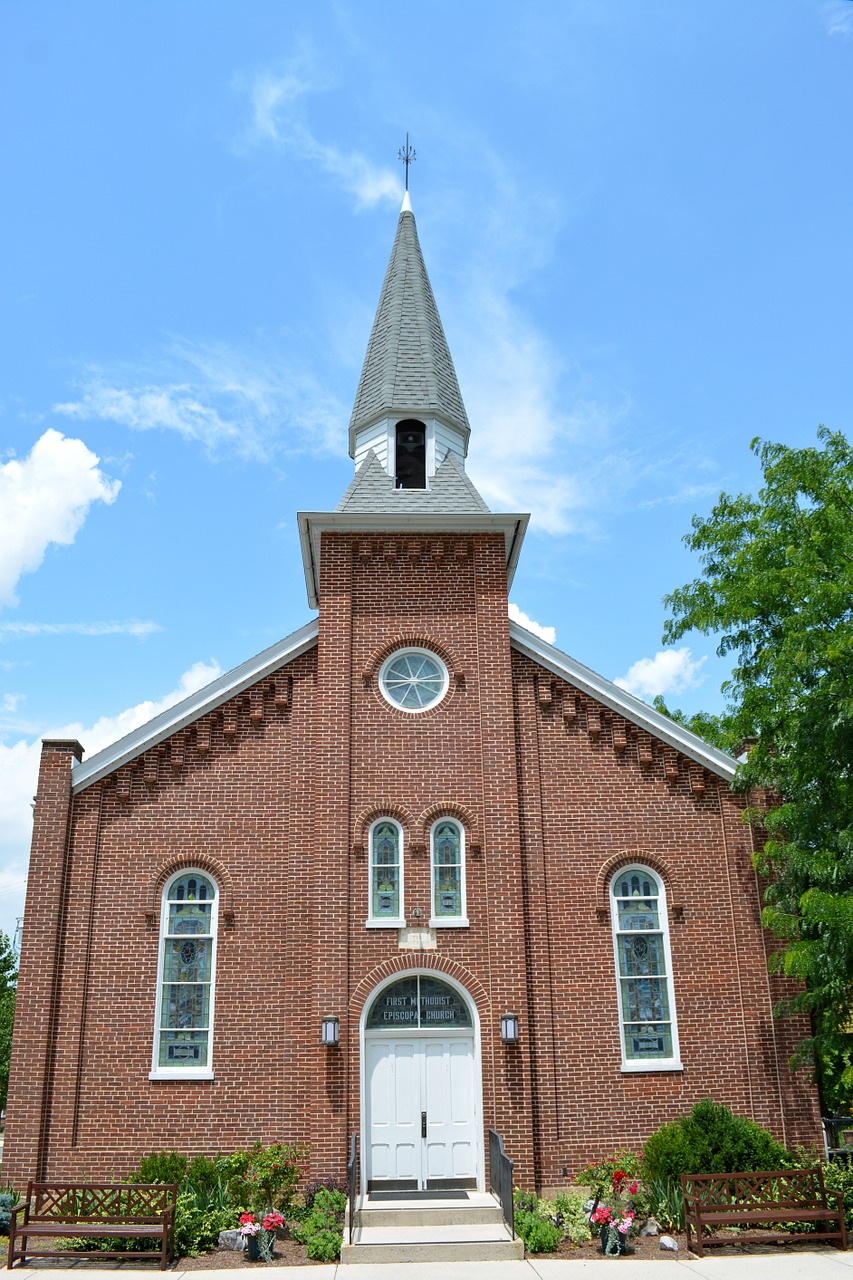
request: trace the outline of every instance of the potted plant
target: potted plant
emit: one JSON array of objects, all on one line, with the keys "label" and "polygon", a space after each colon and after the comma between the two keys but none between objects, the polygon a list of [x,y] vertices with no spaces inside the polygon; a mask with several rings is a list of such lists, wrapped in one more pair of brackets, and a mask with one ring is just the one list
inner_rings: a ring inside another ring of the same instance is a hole
[{"label": "potted plant", "polygon": [[266,1213],[262,1221],[258,1221],[254,1213],[246,1212],[240,1216],[240,1231],[246,1240],[249,1261],[262,1260],[269,1263],[272,1259],[277,1229],[283,1225],[284,1220],[281,1214],[273,1210]]},{"label": "potted plant", "polygon": [[629,1180],[629,1175],[617,1168],[612,1175],[610,1203],[606,1206],[596,1203],[590,1216],[590,1224],[598,1226],[601,1235],[602,1249],[606,1257],[617,1257],[626,1252],[628,1237],[633,1225],[635,1214],[632,1198],[637,1195],[638,1187],[636,1180]]}]

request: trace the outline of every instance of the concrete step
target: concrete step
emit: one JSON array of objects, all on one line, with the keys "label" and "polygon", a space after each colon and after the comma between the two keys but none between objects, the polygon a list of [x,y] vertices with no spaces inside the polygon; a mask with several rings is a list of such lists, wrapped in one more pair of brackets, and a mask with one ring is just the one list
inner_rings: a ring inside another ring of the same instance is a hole
[{"label": "concrete step", "polygon": [[352,1245],[344,1243],[341,1252],[341,1264],[398,1264],[420,1262],[484,1261],[523,1260],[524,1248],[521,1239],[511,1240],[505,1225],[478,1225],[471,1224],[405,1228],[356,1228]]},{"label": "concrete step", "polygon": [[490,1194],[471,1192],[466,1200],[448,1199],[419,1200],[412,1197],[370,1203],[370,1199],[360,1199],[354,1211],[353,1243],[349,1245],[349,1214],[346,1223],[341,1258],[342,1264],[474,1261],[499,1261],[524,1259],[523,1241],[511,1238],[496,1201]]},{"label": "concrete step", "polygon": [[401,1230],[406,1227],[426,1227],[446,1225],[500,1225],[503,1221],[501,1209],[491,1194],[471,1191],[465,1200],[435,1197],[425,1200],[404,1197],[374,1201],[369,1198],[360,1200],[354,1216],[354,1226],[359,1227],[391,1227]]}]

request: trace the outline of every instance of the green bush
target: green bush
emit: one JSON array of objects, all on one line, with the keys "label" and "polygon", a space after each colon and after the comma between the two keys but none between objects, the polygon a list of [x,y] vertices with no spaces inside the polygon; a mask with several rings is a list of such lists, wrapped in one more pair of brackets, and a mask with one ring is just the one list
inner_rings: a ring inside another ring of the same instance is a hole
[{"label": "green bush", "polygon": [[266,1145],[259,1142],[247,1153],[238,1153],[224,1160],[223,1169],[229,1179],[229,1191],[234,1202],[256,1212],[278,1209],[285,1217],[290,1215],[299,1180],[307,1162],[309,1147],[305,1144],[287,1144],[279,1142]]},{"label": "green bush", "polygon": [[178,1194],[175,1224],[175,1256],[192,1256],[209,1251],[216,1247],[220,1231],[237,1228],[239,1212],[234,1206],[225,1207],[213,1205],[189,1189]]},{"label": "green bush", "polygon": [[845,1220],[848,1231],[853,1231],[853,1164],[846,1161],[830,1162],[824,1166],[824,1179],[827,1192],[842,1192]]},{"label": "green bush", "polygon": [[589,1187],[591,1195],[603,1202],[609,1202],[613,1192],[613,1175],[620,1171],[630,1180],[636,1179],[639,1175],[643,1153],[626,1149],[619,1149],[610,1156],[580,1168],[575,1175],[575,1180],[579,1185]]},{"label": "green bush", "polygon": [[150,1184],[181,1184],[187,1175],[188,1158],[174,1151],[166,1152],[152,1152],[142,1158],[136,1168],[129,1176],[129,1181]]},{"label": "green bush", "polygon": [[570,1239],[573,1244],[580,1245],[590,1240],[592,1236],[587,1213],[584,1208],[584,1198],[576,1193],[564,1193],[557,1196],[554,1202],[554,1224],[562,1227],[564,1235]]},{"label": "green bush", "polygon": [[346,1195],[339,1189],[322,1187],[314,1193],[310,1209],[293,1229],[294,1238],[305,1246],[308,1258],[323,1261],[332,1261],[339,1258],[341,1249],[343,1221],[346,1204]]},{"label": "green bush", "polygon": [[672,1184],[680,1182],[681,1174],[748,1172],[787,1168],[795,1166],[795,1158],[764,1129],[751,1120],[736,1116],[726,1107],[706,1098],[695,1105],[689,1114],[659,1128],[646,1142],[643,1155],[642,1176],[646,1183],[661,1181]]},{"label": "green bush", "polygon": [[530,1253],[554,1252],[563,1240],[563,1227],[555,1224],[548,1215],[544,1203],[531,1193],[518,1189],[514,1192],[514,1210],[515,1230],[524,1243],[526,1251]]},{"label": "green bush", "polygon": [[18,1200],[17,1194],[11,1190],[0,1191],[0,1234],[5,1235],[9,1234],[11,1215],[11,1211]]}]

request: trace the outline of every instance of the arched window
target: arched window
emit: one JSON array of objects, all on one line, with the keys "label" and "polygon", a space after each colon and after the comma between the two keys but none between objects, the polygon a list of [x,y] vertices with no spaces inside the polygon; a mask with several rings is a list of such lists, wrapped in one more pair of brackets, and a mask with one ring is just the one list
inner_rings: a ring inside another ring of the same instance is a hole
[{"label": "arched window", "polygon": [[444,819],[433,825],[431,836],[431,913],[430,926],[467,926],[465,891],[464,832],[456,821]]},{"label": "arched window", "polygon": [[163,891],[161,914],[161,935],[155,1039],[152,1072],[153,1077],[212,1076],[211,1047],[213,1019],[213,996],[218,906],[218,889],[213,879],[196,870],[182,870],[170,879]]},{"label": "arched window", "polygon": [[368,925],[376,926],[401,927],[405,922],[403,914],[403,883],[402,832],[398,822],[383,817],[372,824],[369,836],[370,858],[369,911]]},{"label": "arched window", "polygon": [[665,894],[662,881],[646,867],[630,866],[620,870],[611,880],[611,906],[622,1034],[623,1070],[644,1070],[681,1067],[676,1024]]}]

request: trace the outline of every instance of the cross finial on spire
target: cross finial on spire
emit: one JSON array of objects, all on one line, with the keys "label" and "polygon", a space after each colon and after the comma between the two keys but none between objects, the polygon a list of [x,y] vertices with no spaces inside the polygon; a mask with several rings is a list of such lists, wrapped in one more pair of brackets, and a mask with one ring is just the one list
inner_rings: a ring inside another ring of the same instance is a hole
[{"label": "cross finial on spire", "polygon": [[405,167],[405,188],[407,192],[408,190],[409,165],[416,159],[416,152],[414,148],[409,146],[409,135],[407,130],[405,148],[398,149],[398,159],[404,163]]}]

